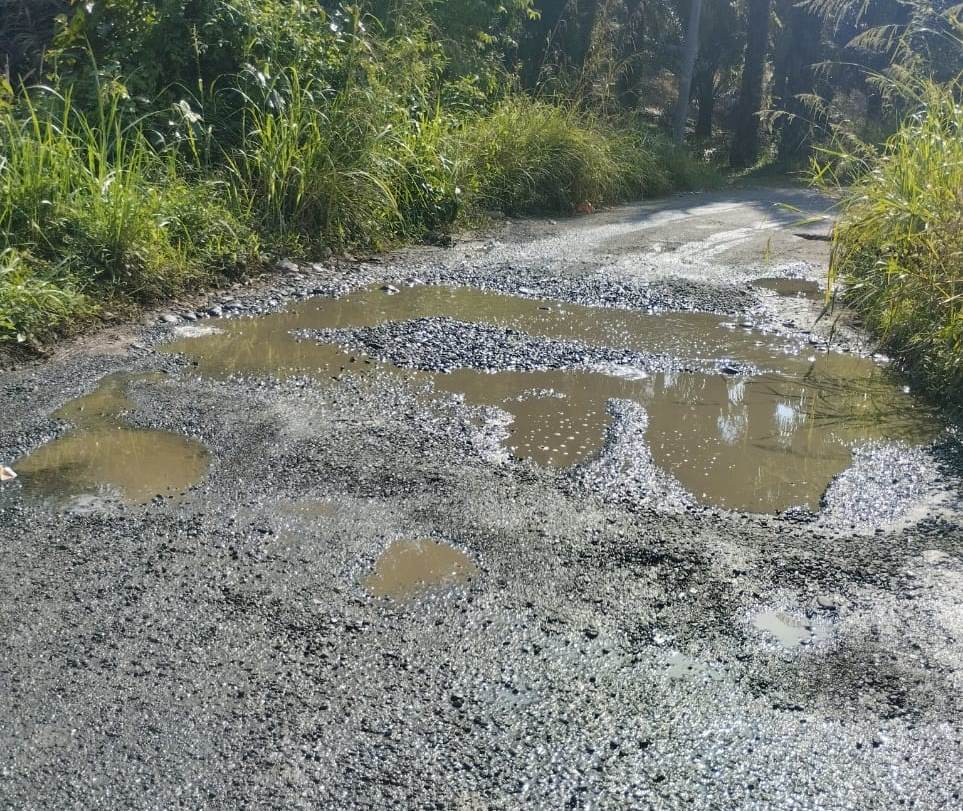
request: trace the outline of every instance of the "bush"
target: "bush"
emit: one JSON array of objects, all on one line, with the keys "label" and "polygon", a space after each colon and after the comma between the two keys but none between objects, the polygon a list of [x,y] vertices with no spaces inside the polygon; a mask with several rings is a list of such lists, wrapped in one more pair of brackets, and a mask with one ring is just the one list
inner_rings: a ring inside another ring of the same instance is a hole
[{"label": "bush", "polygon": [[[963,161],[963,106],[957,101],[961,88],[953,85],[941,87],[929,84],[920,92],[920,111],[908,117],[877,158],[870,161],[866,171],[852,186],[843,189],[842,215],[835,230],[831,274],[845,283],[847,300],[857,309],[890,350],[933,393],[958,400],[963,392]],[[819,178],[833,177],[831,169],[821,166],[816,173]]]},{"label": "bush", "polygon": [[261,99],[247,98],[242,145],[227,158],[238,193],[266,230],[285,240],[313,244],[384,246],[397,239],[416,237],[442,217],[437,198],[452,195],[453,183],[440,151],[439,127],[444,125],[426,117],[414,120],[404,108],[389,106],[366,88],[356,86],[336,93],[313,81],[303,81],[292,67],[267,86]]},{"label": "bush", "polygon": [[478,206],[512,213],[570,211],[583,202],[599,204],[663,193],[671,189],[713,183],[717,175],[706,165],[700,167],[687,151],[633,122],[607,119],[584,112],[573,105],[533,99],[526,96],[510,96],[488,115],[469,121],[462,134],[463,174],[473,202]]},{"label": "bush", "polygon": [[464,128],[462,142],[465,183],[476,206],[510,213],[571,210],[581,202],[600,202],[615,198],[625,171],[617,162],[616,138],[610,131],[579,113],[575,108],[517,96],[506,99],[489,114],[468,122]]}]

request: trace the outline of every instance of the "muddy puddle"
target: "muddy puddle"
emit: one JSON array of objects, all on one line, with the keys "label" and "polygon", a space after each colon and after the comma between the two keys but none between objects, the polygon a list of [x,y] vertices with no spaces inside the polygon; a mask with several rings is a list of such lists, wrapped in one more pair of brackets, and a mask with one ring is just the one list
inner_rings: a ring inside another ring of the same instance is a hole
[{"label": "muddy puddle", "polygon": [[173,432],[134,428],[124,423],[121,413],[134,407],[126,393],[126,387],[131,381],[157,379],[154,375],[117,375],[106,376],[92,393],[72,400],[52,415],[72,424],[72,430],[42,446],[15,465],[26,494],[56,504],[81,508],[95,504],[99,500],[116,498],[133,503],[143,503],[158,495],[178,495],[201,479],[207,470],[208,456],[206,449],[198,442]]},{"label": "muddy puddle", "polygon": [[[205,374],[255,373],[276,375],[307,374],[329,379],[346,371],[381,372],[429,382],[437,391],[459,395],[472,404],[498,407],[512,416],[506,447],[516,456],[544,466],[565,467],[590,459],[603,447],[612,419],[610,401],[624,400],[642,405],[647,415],[645,436],[655,463],[674,477],[700,501],[738,510],[769,513],[798,506],[816,509],[830,480],[850,465],[854,446],[873,440],[896,440],[918,445],[936,434],[938,423],[869,359],[842,353],[826,352],[716,316],[697,313],[653,314],[532,299],[466,288],[418,286],[395,291],[368,288],[339,299],[313,299],[283,312],[254,319],[224,319],[208,322],[211,335],[178,339],[164,349],[188,355]],[[517,371],[458,368],[445,374],[400,369],[315,340],[295,338],[297,331],[356,328],[442,316],[542,337],[677,358],[684,369],[743,364],[762,371],[750,375],[698,372],[654,372],[624,368]]]},{"label": "muddy puddle", "polygon": [[393,542],[377,561],[371,574],[364,579],[364,586],[374,597],[387,597],[397,600],[405,600],[432,589],[467,582],[477,574],[477,568],[472,560],[464,553],[445,543],[431,539],[401,540]]},{"label": "muddy puddle", "polygon": [[[332,376],[358,362],[358,358],[335,347],[291,336],[299,331],[370,327],[390,322],[439,317],[491,325],[541,337],[579,341],[592,346],[607,346],[654,354],[663,354],[693,362],[725,358],[735,363],[762,363],[785,364],[792,343],[773,335],[765,338],[722,317],[701,313],[647,313],[526,298],[470,288],[420,285],[390,293],[376,287],[358,291],[339,299],[313,299],[298,303],[285,311],[255,318],[209,320],[204,327],[187,327],[188,335],[163,348],[168,352],[184,352],[196,361],[200,370],[208,374],[259,373],[286,376],[297,374]],[[205,330],[209,333],[196,337],[196,332]]]},{"label": "muddy puddle", "polygon": [[771,291],[782,297],[796,297],[817,300],[821,299],[824,295],[818,283],[812,280],[777,277],[765,277],[751,281],[753,286]]}]

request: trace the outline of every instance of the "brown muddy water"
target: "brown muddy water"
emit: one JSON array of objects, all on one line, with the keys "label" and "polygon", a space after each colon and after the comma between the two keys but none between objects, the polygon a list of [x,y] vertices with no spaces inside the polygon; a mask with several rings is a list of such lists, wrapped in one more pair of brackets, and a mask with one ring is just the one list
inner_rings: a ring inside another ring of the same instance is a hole
[{"label": "brown muddy water", "polygon": [[816,300],[822,298],[823,294],[818,283],[810,280],[779,277],[765,277],[751,281],[753,286],[769,290],[783,297],[798,297]]},{"label": "brown muddy water", "polygon": [[314,299],[299,303],[285,311],[253,319],[219,319],[183,329],[187,336],[165,347],[169,352],[183,352],[196,360],[201,371],[209,374],[262,373],[284,377],[298,374],[335,375],[350,362],[350,354],[312,340],[295,340],[290,333],[308,329],[339,329],[375,326],[386,322],[441,317],[517,330],[542,337],[580,341],[587,344],[666,354],[695,361],[724,357],[736,362],[787,364],[791,342],[737,327],[725,318],[702,313],[647,313],[525,298],[464,287],[419,286],[404,288],[392,296],[378,288],[368,288],[338,299]]},{"label": "brown muddy water", "polygon": [[143,503],[158,495],[178,495],[199,480],[207,471],[208,453],[200,443],[173,432],[135,428],[125,424],[120,415],[134,406],[125,393],[130,381],[158,379],[156,375],[132,375],[118,374],[104,377],[92,393],[72,400],[52,415],[73,425],[73,430],[41,447],[18,462],[16,468],[27,495],[61,504],[81,504],[92,499],[116,497],[131,503]]},{"label": "brown muddy water", "polygon": [[365,588],[374,596],[405,600],[432,589],[466,582],[477,574],[477,568],[471,558],[448,544],[431,539],[395,540],[376,562],[373,570],[364,581]]},{"label": "brown muddy water", "polygon": [[[640,404],[647,413],[646,440],[655,462],[702,502],[745,511],[772,512],[799,505],[817,510],[828,483],[851,464],[853,446],[872,440],[896,440],[918,445],[939,431],[935,419],[870,359],[843,353],[819,352],[782,337],[735,325],[721,317],[698,313],[655,314],[530,299],[467,288],[416,286],[391,294],[372,287],[338,299],[315,299],[264,317],[216,320],[164,348],[190,356],[205,374],[258,373],[276,375],[308,374],[327,379],[349,371],[377,371],[429,382],[438,391],[461,395],[469,403],[504,409],[512,418],[506,447],[516,456],[550,467],[564,467],[588,460],[602,449],[611,421],[609,400],[624,400]],[[295,339],[291,333],[298,330],[359,327],[434,316],[490,324],[544,337],[582,341],[587,344],[666,354],[694,363],[721,360],[751,364],[766,371],[752,376],[669,372],[646,375],[636,370],[493,371],[461,368],[446,374],[397,369],[315,341]]]}]

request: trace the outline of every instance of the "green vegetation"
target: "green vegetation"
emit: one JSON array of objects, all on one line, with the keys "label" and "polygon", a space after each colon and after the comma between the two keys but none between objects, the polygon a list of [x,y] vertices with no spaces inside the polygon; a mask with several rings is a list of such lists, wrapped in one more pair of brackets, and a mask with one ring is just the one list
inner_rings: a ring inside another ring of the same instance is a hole
[{"label": "green vegetation", "polygon": [[850,149],[828,153],[835,161],[822,166],[818,177],[839,182],[836,166],[851,172],[862,163],[863,171],[852,185],[843,186],[842,216],[835,231],[831,276],[844,281],[847,297],[908,371],[916,375],[931,392],[958,403],[963,395],[963,105],[958,101],[962,89],[958,84],[939,85],[930,82],[919,91],[917,111],[906,119],[877,155],[864,147],[860,158]]},{"label": "green vegetation", "polygon": [[506,99],[488,113],[465,125],[458,151],[465,165],[460,172],[462,185],[470,191],[470,204],[508,212],[570,211],[583,202],[597,203],[636,198],[678,189],[710,186],[719,181],[717,169],[694,160],[685,149],[671,143],[664,134],[621,120],[607,120],[560,101],[546,102],[519,96]]},{"label": "green vegetation", "polygon": [[244,266],[254,255],[256,243],[249,229],[218,198],[223,195],[213,182],[183,178],[172,155],[163,156],[150,145],[140,125],[124,125],[115,99],[104,100],[91,117],[72,107],[69,97],[48,96],[42,109],[26,94],[0,115],[0,251],[4,261],[0,286],[0,335],[21,341],[43,337],[49,330],[66,328],[72,319],[93,312],[95,301],[120,294],[147,301]]}]

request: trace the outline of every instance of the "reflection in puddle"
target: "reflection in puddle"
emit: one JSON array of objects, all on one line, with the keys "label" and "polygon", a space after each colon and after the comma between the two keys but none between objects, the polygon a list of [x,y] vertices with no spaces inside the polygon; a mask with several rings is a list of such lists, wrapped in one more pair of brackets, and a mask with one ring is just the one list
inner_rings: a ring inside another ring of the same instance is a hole
[{"label": "reflection in puddle", "polygon": [[162,348],[169,352],[183,352],[196,360],[201,371],[209,374],[260,373],[283,377],[301,373],[327,378],[360,363],[357,357],[314,340],[298,340],[290,334],[297,331],[370,327],[387,322],[439,317],[493,325],[542,337],[580,341],[593,346],[609,346],[650,353],[663,353],[693,361],[722,358],[738,362],[767,364],[786,363],[786,340],[734,328],[722,317],[701,313],[669,313],[655,314],[524,298],[464,287],[420,286],[404,288],[392,296],[376,288],[363,289],[339,299],[314,299],[298,303],[285,311],[256,318],[216,319],[217,334],[178,340]]},{"label": "reflection in puddle", "polygon": [[754,619],[753,623],[756,628],[774,637],[779,644],[787,648],[793,648],[810,641],[823,639],[827,635],[824,631],[815,629],[801,620],[783,612],[769,611],[760,612]]},{"label": "reflection in puddle", "polygon": [[393,542],[377,561],[373,571],[364,581],[364,585],[373,596],[403,600],[435,587],[451,585],[468,581],[478,572],[474,562],[466,555],[448,544],[429,539],[411,541],[403,540]]},{"label": "reflection in puddle", "polygon": [[[594,372],[565,370],[483,373],[463,369],[434,378],[436,389],[463,394],[470,403],[500,406],[514,417],[508,444],[514,454],[548,466],[563,466],[587,459],[602,446],[610,420],[604,404],[610,399],[634,400],[647,410],[646,437],[655,463],[678,479],[682,485],[699,499],[733,509],[766,512],[802,505],[816,510],[830,480],[850,465],[852,444],[873,439],[892,438],[923,442],[932,428],[913,411],[911,399],[882,379],[880,370],[870,361],[848,355],[823,353],[814,357],[805,373],[792,376],[769,374],[744,379],[715,375],[660,373],[638,381]],[[516,400],[517,393],[533,385],[553,390],[557,396]]]},{"label": "reflection in puddle", "polygon": [[[419,286],[388,295],[377,289],[364,289],[340,299],[316,299],[298,304],[287,311],[254,319],[221,319],[215,322],[219,333],[172,343],[165,350],[186,353],[207,374],[258,373],[275,375],[308,374],[324,379],[348,370],[361,373],[372,370],[429,383],[438,391],[462,396],[471,404],[499,407],[513,417],[507,444],[513,454],[547,466],[568,466],[591,458],[602,447],[611,419],[607,404],[612,399],[639,403],[647,413],[646,438],[655,461],[700,500],[733,509],[768,512],[799,506],[817,509],[829,481],[851,464],[851,447],[870,440],[926,441],[938,431],[935,421],[868,359],[790,344],[782,337],[733,326],[720,317],[697,313],[654,314],[529,299],[466,288]],[[675,371],[621,376],[622,370],[491,371],[464,367],[446,374],[404,370],[313,340],[297,340],[292,331],[359,327],[438,316],[493,325],[534,335],[655,354],[665,353],[697,368],[719,361],[749,364],[766,371],[748,377]]]},{"label": "reflection in puddle", "polygon": [[135,428],[124,425],[119,414],[133,406],[126,394],[126,384],[131,380],[156,379],[153,375],[110,375],[102,380],[94,392],[71,401],[52,415],[74,424],[75,430],[42,446],[19,462],[17,467],[22,476],[24,492],[62,504],[72,504],[83,510],[100,502],[103,497],[118,496],[127,501],[143,503],[158,495],[172,495],[182,492],[199,480],[207,470],[207,451],[198,442],[173,432]]},{"label": "reflection in puddle", "polygon": [[751,285],[770,290],[783,297],[801,297],[815,300],[821,298],[822,294],[818,283],[812,280],[777,277],[766,277],[753,280]]}]

